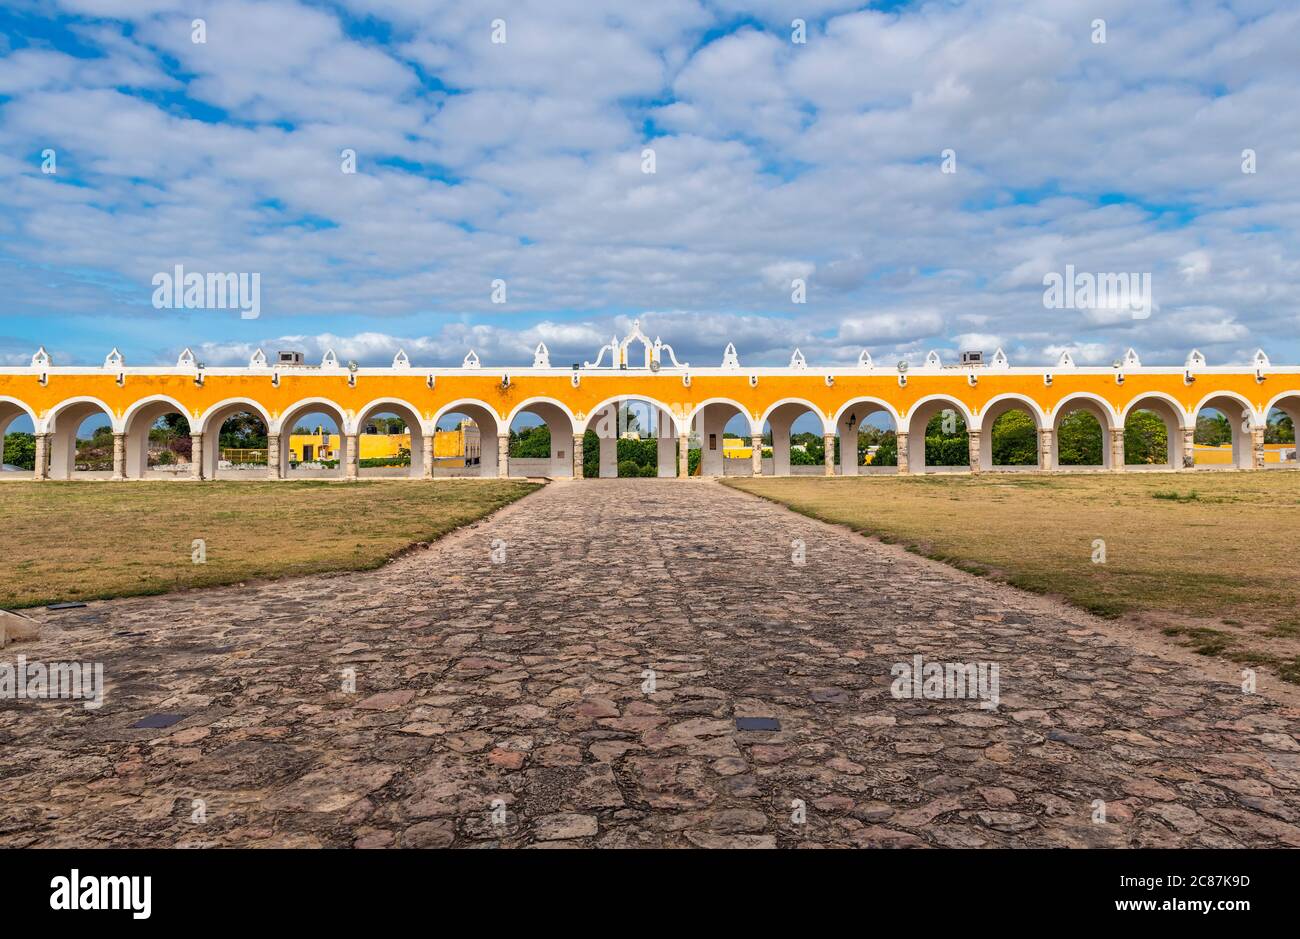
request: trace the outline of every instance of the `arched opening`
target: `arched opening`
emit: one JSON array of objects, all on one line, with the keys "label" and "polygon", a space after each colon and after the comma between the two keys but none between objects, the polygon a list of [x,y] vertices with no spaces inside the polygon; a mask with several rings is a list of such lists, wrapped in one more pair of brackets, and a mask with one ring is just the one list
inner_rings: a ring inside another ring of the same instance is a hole
[{"label": "arched opening", "polygon": [[608,401],[598,406],[588,418],[583,434],[583,476],[604,478],[625,477],[675,477],[678,473],[678,426],[672,414],[659,402],[644,398],[626,398]]},{"label": "arched opening", "polygon": [[14,401],[0,400],[0,479],[29,479],[35,476],[35,416],[22,405]]},{"label": "arched opening", "polygon": [[933,473],[969,471],[970,463],[969,436],[967,428],[967,415],[959,403],[950,399],[936,398],[919,404],[912,410],[908,420],[908,466],[911,473]]},{"label": "arched opening", "polygon": [[419,478],[423,475],[425,455],[424,439],[419,416],[409,405],[394,401],[375,402],[363,410],[357,421],[358,441],[358,477],[402,478]]},{"label": "arched opening", "polygon": [[[1034,470],[1039,468],[1039,420],[1036,410],[1027,400],[1012,397],[989,403],[982,416],[979,464],[981,471],[1001,471]],[[970,459],[968,449],[967,464]]]},{"label": "arched opening", "polygon": [[340,409],[328,402],[312,401],[298,405],[285,412],[280,421],[279,445],[280,449],[280,470],[283,478],[341,478],[345,477],[347,456],[346,421]]},{"label": "arched opening", "polygon": [[528,403],[515,411],[509,426],[510,441],[508,476],[565,478],[573,475],[574,463],[573,456],[574,422],[564,408],[551,401],[537,401]]},{"label": "arched opening", "polygon": [[442,410],[435,418],[434,461],[433,475],[437,477],[496,477],[498,462],[498,429],[500,422],[494,410],[481,402],[465,401],[452,404]]},{"label": "arched opening", "polygon": [[128,414],[125,422],[126,444],[126,459],[125,476],[132,479],[155,478],[186,478],[191,475],[193,452],[190,422],[179,406],[170,400],[159,400],[144,403]]},{"label": "arched opening", "polygon": [[770,449],[770,462],[765,453],[762,473],[778,476],[803,475],[823,475],[825,471],[824,452],[824,439],[825,421],[811,403],[801,400],[780,402],[768,410],[762,420],[764,446]]},{"label": "arched opening", "polygon": [[1111,465],[1111,452],[1109,442],[1112,417],[1107,408],[1098,401],[1088,398],[1074,398],[1058,404],[1053,422],[1052,465],[1057,468],[1076,471],[1109,469]]},{"label": "arched opening", "polygon": [[1182,418],[1176,406],[1163,397],[1147,396],[1132,402],[1125,413],[1124,426],[1125,466],[1135,469],[1172,470],[1182,468]]},{"label": "arched opening", "polygon": [[1253,467],[1253,410],[1249,404],[1231,395],[1218,395],[1204,401],[1195,413],[1193,443],[1193,462],[1196,469],[1248,469]]},{"label": "arched opening", "polygon": [[63,480],[76,478],[109,479],[113,476],[114,453],[114,433],[111,414],[103,404],[97,401],[78,401],[60,407],[53,416],[50,443],[50,478]]},{"label": "arched opening", "polygon": [[896,422],[894,415],[884,403],[870,398],[853,400],[841,410],[836,421],[835,464],[840,475],[889,474],[898,472]]},{"label": "arched opening", "polygon": [[[692,417],[693,437],[699,440],[699,459],[690,458],[698,465],[698,476],[749,476],[754,474],[753,425],[748,415],[738,403],[728,400],[706,402],[697,408]],[[693,465],[690,472],[695,475],[696,469]]]},{"label": "arched opening", "polygon": [[1271,469],[1300,467],[1295,430],[1297,420],[1300,416],[1300,394],[1281,397],[1270,404],[1265,425],[1265,443],[1264,468]]},{"label": "arched opening", "polygon": [[208,414],[203,422],[203,474],[205,479],[265,479],[268,465],[268,417],[252,402],[231,402]]}]

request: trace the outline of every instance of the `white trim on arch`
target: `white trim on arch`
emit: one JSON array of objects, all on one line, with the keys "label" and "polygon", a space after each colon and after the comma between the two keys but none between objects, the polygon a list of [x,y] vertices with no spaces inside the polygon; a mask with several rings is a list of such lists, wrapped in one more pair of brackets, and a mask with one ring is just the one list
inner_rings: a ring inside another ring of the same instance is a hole
[{"label": "white trim on arch", "polygon": [[[286,423],[293,423],[287,418],[294,417],[308,407],[323,412],[333,411],[339,425],[338,430],[341,435],[350,435],[355,433],[354,422],[348,417],[349,412],[335,401],[317,396],[298,400],[281,411],[273,426],[268,429],[271,434],[283,434]],[[313,413],[315,410],[306,410],[305,413]]]},{"label": "white trim on arch", "polygon": [[[677,416],[667,404],[643,394],[621,394],[606,398],[592,408],[585,418],[579,421],[575,417],[575,433],[585,433],[590,427],[591,422],[611,404],[621,401],[641,401],[655,406],[663,413],[667,414],[673,425],[674,437],[681,434],[682,425]],[[687,420],[686,427],[691,426]]]},{"label": "white trim on arch", "polygon": [[1274,408],[1280,408],[1278,403],[1285,398],[1291,397],[1295,398],[1297,402],[1295,410],[1300,411],[1300,389],[1280,392],[1276,395],[1268,402],[1263,411],[1265,421]]},{"label": "white trim on arch", "polygon": [[7,403],[14,404],[24,412],[33,423],[33,433],[38,432],[37,428],[40,422],[34,410],[27,404],[19,399],[4,395],[0,395],[0,403]]},{"label": "white trim on arch", "polygon": [[909,432],[914,417],[918,411],[927,405],[936,401],[945,402],[962,415],[968,430],[975,422],[973,416],[964,403],[951,395],[937,393],[924,396],[916,401],[909,407],[903,420],[906,424]]},{"label": "white trim on arch", "polygon": [[133,419],[138,412],[151,405],[164,403],[170,405],[189,422],[197,419],[192,416],[189,410],[169,395],[153,395],[133,402],[122,415],[122,425],[124,430],[129,428]]},{"label": "white trim on arch", "polygon": [[409,410],[422,434],[428,434],[434,432],[432,427],[427,425],[419,408],[405,399],[393,396],[381,396],[370,401],[355,411],[354,425],[357,433],[362,433],[362,425],[367,416],[373,411],[378,410],[382,413],[382,409],[386,404],[391,410],[394,405]]},{"label": "white trim on arch", "polygon": [[1139,394],[1127,403],[1119,415],[1119,426],[1124,426],[1130,413],[1134,410],[1136,405],[1143,400],[1154,399],[1163,401],[1172,407],[1177,416],[1180,429],[1184,430],[1189,427],[1188,416],[1182,405],[1177,399],[1165,392],[1159,391],[1148,391]]},{"label": "white trim on arch", "polygon": [[[984,426],[989,412],[993,410],[996,405],[1009,401],[1015,402],[1019,407],[1033,416],[1039,429],[1051,425],[1046,413],[1037,402],[1021,393],[1015,392],[1006,392],[995,396],[983,404],[979,409],[980,427],[991,433],[992,425]],[[1003,414],[1018,408],[1006,408],[1002,412]]]},{"label": "white trim on arch", "polygon": [[[207,433],[209,423],[214,415],[233,405],[239,405],[241,409],[255,414],[261,418],[270,434],[272,425],[272,421],[269,414],[259,402],[247,397],[231,397],[218,402],[210,406],[197,418],[191,422],[191,431],[197,433]],[[216,427],[216,432],[220,433],[220,427]]]},{"label": "white trim on arch", "polygon": [[[762,423],[759,423],[756,430],[754,418],[745,406],[734,399],[723,397],[713,397],[698,403],[685,418],[685,424],[687,428],[691,426],[696,416],[702,412],[705,408],[713,404],[726,404],[736,409],[750,425],[750,436],[761,434]],[[730,417],[723,425],[730,422]],[[820,418],[820,412],[817,412]]]},{"label": "white trim on arch", "polygon": [[37,432],[42,433],[51,432],[57,425],[57,417],[71,406],[82,403],[94,404],[108,415],[110,419],[110,426],[115,434],[123,432],[123,425],[111,407],[97,397],[91,396],[76,396],[57,403],[48,410],[44,419],[40,422],[41,428]]},{"label": "white trim on arch", "polygon": [[434,414],[430,422],[431,432],[435,431],[439,420],[448,413],[454,413],[468,405],[486,410],[493,418],[497,426],[492,431],[498,434],[503,418],[493,406],[479,399],[467,398],[459,398],[443,406]]},{"label": "white trim on arch", "polygon": [[[1205,407],[1207,403],[1215,398],[1224,398],[1232,400],[1241,405],[1244,411],[1250,413],[1252,417],[1252,425],[1266,423],[1267,410],[1261,419],[1253,404],[1244,398],[1240,393],[1228,390],[1209,393],[1198,402],[1192,410],[1190,418],[1193,424],[1199,415],[1200,410]],[[1239,423],[1240,415],[1225,415],[1232,423]]]},{"label": "white trim on arch", "polygon": [[1112,429],[1121,426],[1118,415],[1114,407],[1107,399],[1093,392],[1081,391],[1075,391],[1067,394],[1053,404],[1049,412],[1052,417],[1052,426],[1055,427],[1058,421],[1067,413],[1078,408],[1063,409],[1077,399],[1083,399],[1094,403],[1106,415],[1107,425],[1103,430]]},{"label": "white trim on arch", "polygon": [[882,410],[889,414],[894,421],[896,430],[902,424],[900,416],[893,406],[881,399],[868,395],[852,397],[840,407],[829,420],[829,433],[834,433],[838,429],[840,421],[844,413],[851,407],[860,403],[867,403],[876,406],[877,410]]},{"label": "white trim on arch", "polygon": [[576,431],[579,422],[570,408],[563,402],[555,398],[547,396],[535,396],[524,400],[513,408],[505,419],[505,426],[508,428],[512,426],[515,419],[518,415],[529,408],[538,404],[550,404],[560,409],[568,417]]}]

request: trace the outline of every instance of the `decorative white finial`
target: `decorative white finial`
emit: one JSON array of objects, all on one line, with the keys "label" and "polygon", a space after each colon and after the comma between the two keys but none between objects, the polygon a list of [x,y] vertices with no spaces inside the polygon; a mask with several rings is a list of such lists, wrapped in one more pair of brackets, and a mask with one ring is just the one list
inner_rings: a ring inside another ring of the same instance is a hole
[{"label": "decorative white finial", "polygon": [[729,342],[725,349],[721,367],[725,369],[738,370],[740,366],[737,352],[734,344]]},{"label": "decorative white finial", "polygon": [[31,365],[34,367],[47,367],[51,365],[52,361],[50,356],[43,345],[38,348],[32,358]]},{"label": "decorative white finial", "polygon": [[410,361],[404,349],[399,348],[392,362],[392,368],[397,369],[410,369]]},{"label": "decorative white finial", "polygon": [[872,358],[868,351],[864,348],[860,354],[858,361],[859,367],[871,369],[873,366]]},{"label": "decorative white finial", "polygon": [[1199,350],[1193,349],[1189,354],[1185,362],[1185,367],[1189,368],[1198,367],[1204,367],[1206,364],[1206,358]]},{"label": "decorative white finial", "polygon": [[996,369],[1005,369],[1009,368],[1009,361],[1003,349],[1000,346],[995,352],[989,367]]},{"label": "decorative white finial", "polygon": [[338,361],[337,356],[333,349],[327,349],[322,359],[321,368],[333,369],[338,367]]},{"label": "decorative white finial", "polygon": [[1131,346],[1126,352],[1123,359],[1123,366],[1126,368],[1140,367],[1141,364],[1138,355]]},{"label": "decorative white finial", "polygon": [[790,362],[789,367],[793,369],[805,370],[807,366],[806,361],[800,349],[796,348],[793,353]]},{"label": "decorative white finial", "polygon": [[480,367],[480,359],[472,348],[463,360],[462,367],[469,369],[476,369]]},{"label": "decorative white finial", "polygon": [[932,350],[927,353],[924,366],[934,368],[938,368],[942,365],[940,357],[937,351]]},{"label": "decorative white finial", "polygon": [[107,356],[104,362],[104,368],[119,368],[125,363],[122,355],[118,349],[114,347]]},{"label": "decorative white finial", "polygon": [[1058,358],[1057,367],[1060,368],[1075,368],[1075,363],[1071,354],[1068,350],[1063,350]]},{"label": "decorative white finial", "polygon": [[181,353],[177,361],[177,368],[193,368],[196,364],[195,356],[190,348],[186,347]]},{"label": "decorative white finial", "polygon": [[549,355],[549,351],[544,342],[539,342],[534,351],[534,357],[533,368],[550,368]]},{"label": "decorative white finial", "polygon": [[249,363],[249,368],[264,368],[267,364],[267,360],[264,352],[261,348],[257,348],[253,354]]},{"label": "decorative white finial", "polygon": [[1270,363],[1269,358],[1261,348],[1254,353],[1253,360],[1253,365],[1257,368],[1269,367]]}]

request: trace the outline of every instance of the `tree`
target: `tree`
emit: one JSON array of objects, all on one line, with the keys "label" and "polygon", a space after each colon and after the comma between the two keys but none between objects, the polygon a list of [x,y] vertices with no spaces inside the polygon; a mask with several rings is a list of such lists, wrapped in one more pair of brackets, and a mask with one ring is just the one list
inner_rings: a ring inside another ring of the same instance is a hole
[{"label": "tree", "polygon": [[3,443],[3,457],[0,462],[30,470],[35,468],[35,436],[31,433],[15,432],[5,435]]},{"label": "tree", "polygon": [[1136,465],[1165,463],[1167,459],[1167,431],[1164,421],[1154,412],[1143,410],[1131,412],[1126,422],[1124,435],[1125,447],[1125,464]]},{"label": "tree", "polygon": [[549,458],[551,454],[551,440],[549,428],[545,423],[532,427],[523,428],[518,432],[511,431],[510,458],[537,459]]},{"label": "tree", "polygon": [[262,419],[256,415],[248,412],[240,412],[226,419],[218,434],[218,444],[220,448],[244,449],[262,449],[267,447],[267,431]]},{"label": "tree", "polygon": [[1103,466],[1104,433],[1101,424],[1093,413],[1080,409],[1068,413],[1061,419],[1057,433],[1059,465],[1088,466]]},{"label": "tree", "polygon": [[1266,424],[1265,433],[1265,443],[1276,444],[1295,443],[1295,437],[1293,420],[1289,414],[1281,414],[1275,422],[1271,420]]},{"label": "tree", "polygon": [[1036,465],[1038,460],[1037,449],[1037,427],[1033,419],[1025,412],[1017,409],[1008,411],[1000,416],[994,421],[991,434],[991,455],[993,465]]},{"label": "tree", "polygon": [[1197,418],[1194,436],[1195,443],[1204,446],[1219,446],[1226,443],[1230,444],[1232,440],[1232,428],[1226,416],[1216,412],[1212,415],[1201,415]]},{"label": "tree", "polygon": [[969,465],[969,438],[964,418],[957,411],[948,410],[938,413],[928,422],[925,435],[925,465],[942,466],[960,466]]}]

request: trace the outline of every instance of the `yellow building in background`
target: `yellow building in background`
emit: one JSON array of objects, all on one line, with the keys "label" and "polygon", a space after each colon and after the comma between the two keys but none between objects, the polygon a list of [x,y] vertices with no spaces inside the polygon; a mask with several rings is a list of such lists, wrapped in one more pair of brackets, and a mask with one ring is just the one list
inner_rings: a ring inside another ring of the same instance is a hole
[{"label": "yellow building in background", "polygon": [[[341,440],[338,434],[327,433],[320,427],[313,434],[292,434],[289,439],[290,459],[295,462],[333,461],[341,458]],[[358,459],[394,459],[411,453],[411,436],[409,432],[392,434],[358,434]],[[449,431],[436,431],[434,443],[434,458],[440,460],[464,458],[466,454],[467,433],[463,427]]]}]

